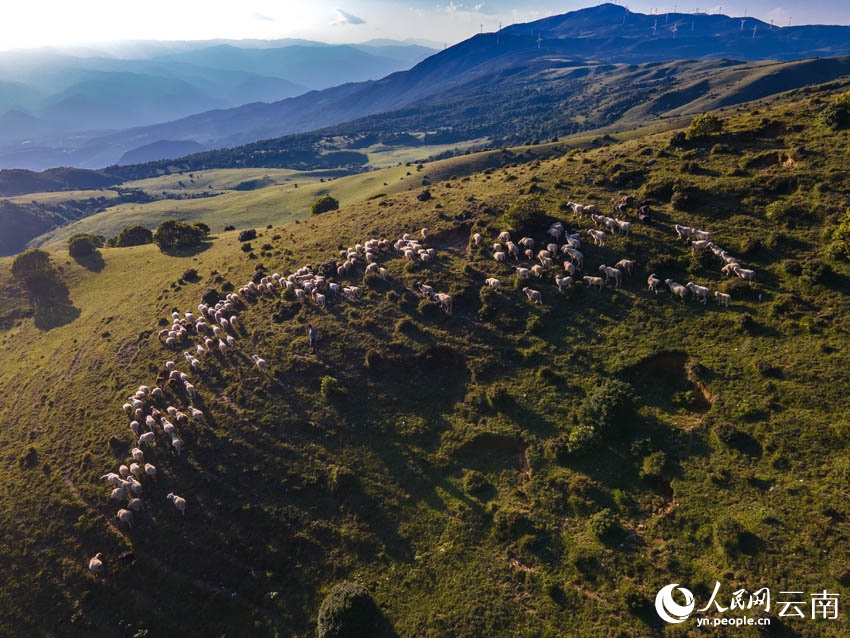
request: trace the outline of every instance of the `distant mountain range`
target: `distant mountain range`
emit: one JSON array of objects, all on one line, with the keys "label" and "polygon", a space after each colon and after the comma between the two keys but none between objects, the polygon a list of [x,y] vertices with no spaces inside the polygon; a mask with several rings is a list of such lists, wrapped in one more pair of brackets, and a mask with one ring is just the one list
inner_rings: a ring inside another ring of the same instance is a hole
[{"label": "distant mountain range", "polygon": [[[114,163],[127,152],[160,140],[118,148],[89,141],[111,130],[125,129],[178,119],[194,113],[224,109],[250,103],[274,101],[346,82],[376,79],[407,68],[431,54],[433,49],[396,42],[356,45],[329,45],[304,41],[280,42],[277,47],[250,41],[241,46],[234,43],[156,43],[146,47],[142,43],[111,53],[104,51],[17,51],[0,54],[0,166],[38,169],[59,165],[94,167]],[[161,148],[178,148],[172,144]]]},{"label": "distant mountain range", "polygon": [[[629,12],[620,5],[605,4],[525,24],[509,26],[496,33],[481,34],[426,58],[407,71],[394,72],[379,80],[346,83],[274,102],[257,102],[233,108],[212,110],[163,123],[68,141],[59,146],[22,145],[0,152],[0,166],[69,165],[95,167],[147,158],[173,159],[192,143],[206,150],[253,144],[243,152],[256,158],[258,148],[282,149],[290,143],[303,151],[305,138],[273,141],[280,137],[335,127],[357,137],[358,129],[375,130],[369,118],[404,131],[439,132],[448,143],[484,133],[496,139],[532,138],[544,133],[567,133],[606,124],[623,115],[634,96],[614,83],[593,87],[579,81],[585,74],[607,72],[606,64],[641,64],[679,60],[714,60],[712,68],[733,64],[718,60],[788,60],[850,55],[850,27],[826,26],[775,27],[755,19],[719,15],[673,13],[655,16]],[[203,49],[159,53],[154,63],[193,68],[202,57],[228,73],[247,73],[251,68],[265,78],[273,69],[288,69],[289,81],[306,82],[304,62],[286,62],[305,56],[329,60],[336,48],[297,45],[275,49],[238,49],[224,43]],[[829,79],[848,72],[845,62],[783,68],[780,78],[727,98],[733,101]],[[538,124],[572,99],[576,91],[622,91],[618,105],[601,112],[574,113],[536,128],[517,119],[532,114]],[[335,72],[338,78],[356,79],[342,63]],[[222,152],[226,165],[241,151]],[[26,114],[15,112],[6,116],[25,122]],[[693,100],[703,95],[698,87],[687,93]],[[161,86],[163,92],[178,90],[174,83]],[[678,72],[675,82],[687,82],[687,76]],[[264,158],[286,159],[286,153]],[[217,155],[205,152],[205,161]]]}]

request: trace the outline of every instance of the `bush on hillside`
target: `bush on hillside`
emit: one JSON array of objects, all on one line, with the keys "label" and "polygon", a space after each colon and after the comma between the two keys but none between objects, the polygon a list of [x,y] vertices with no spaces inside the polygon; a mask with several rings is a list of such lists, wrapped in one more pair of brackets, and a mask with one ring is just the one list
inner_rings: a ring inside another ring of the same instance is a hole
[{"label": "bush on hillside", "polygon": [[67,298],[68,292],[67,287],[61,279],[60,274],[51,261],[48,253],[39,249],[30,249],[16,256],[12,263],[11,269],[13,277],[25,287],[34,303],[40,304]]},{"label": "bush on hillside", "polygon": [[68,241],[68,246],[69,254],[73,257],[82,257],[91,255],[99,248],[103,246],[103,240],[99,237],[95,235],[86,233],[78,233],[71,236]]},{"label": "bush on hillside", "polygon": [[161,250],[187,247],[200,245],[207,235],[204,229],[196,224],[192,225],[175,220],[166,220],[159,225],[153,237],[153,241],[158,245]]},{"label": "bush on hillside", "polygon": [[116,247],[124,247],[149,244],[153,242],[153,232],[149,229],[140,225],[126,227],[115,237],[109,240],[108,245]]},{"label": "bush on hillside", "polygon": [[378,631],[380,614],[373,599],[367,589],[362,584],[345,581],[334,586],[321,603],[318,614],[317,627],[317,638],[372,638]]},{"label": "bush on hillside", "polygon": [[686,133],[687,139],[697,139],[719,134],[723,131],[723,122],[714,113],[706,113],[693,118]]},{"label": "bush on hillside", "polygon": [[257,233],[255,229],[246,229],[239,232],[238,241],[241,242],[245,242],[253,240],[257,238]]},{"label": "bush on hillside", "polygon": [[583,401],[578,411],[578,418],[579,424],[587,428],[591,428],[596,435],[601,436],[616,435],[630,429],[632,422],[636,417],[634,401],[635,395],[631,385],[616,379],[608,379]]},{"label": "bush on hillside", "polygon": [[312,215],[317,215],[322,213],[339,209],[339,201],[328,194],[324,196],[319,198],[313,202],[311,209]]},{"label": "bush on hillside", "polygon": [[835,130],[839,130],[850,127],[850,91],[835,98],[825,109],[821,117],[823,123]]},{"label": "bush on hillside", "polygon": [[534,195],[525,195],[517,198],[501,218],[502,228],[510,232],[522,235],[537,231],[547,223],[545,210],[541,198]]}]

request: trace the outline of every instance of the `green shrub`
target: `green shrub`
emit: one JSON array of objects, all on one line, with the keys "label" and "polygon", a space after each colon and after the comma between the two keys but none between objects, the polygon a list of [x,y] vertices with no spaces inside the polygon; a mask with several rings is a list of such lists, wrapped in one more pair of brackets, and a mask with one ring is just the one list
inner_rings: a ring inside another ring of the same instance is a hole
[{"label": "green shrub", "polygon": [[345,581],[334,586],[321,603],[318,614],[317,627],[317,638],[373,638],[378,630],[380,615],[374,601],[366,588],[360,584]]},{"label": "green shrub", "polygon": [[99,248],[103,246],[103,242],[101,238],[95,235],[86,233],[78,233],[71,236],[68,241],[68,246],[69,254],[73,257],[81,257],[91,255]]},{"label": "green shrub", "polygon": [[578,411],[578,421],[581,426],[592,429],[594,437],[616,435],[629,430],[636,417],[634,403],[635,395],[631,385],[616,379],[608,379],[583,401]]},{"label": "green shrub", "polygon": [[502,226],[505,230],[522,235],[537,231],[542,226],[546,225],[547,217],[542,200],[537,195],[526,195],[517,198],[502,216],[501,221]]},{"label": "green shrub", "polygon": [[846,92],[833,100],[824,110],[821,117],[824,124],[835,130],[838,130],[850,127],[850,92]]},{"label": "green shrub", "polygon": [[125,227],[116,237],[110,239],[109,244],[116,247],[124,247],[149,244],[153,242],[153,231],[143,226],[138,225]]},{"label": "green shrub", "polygon": [[329,195],[325,195],[314,201],[311,207],[311,215],[317,215],[322,213],[339,209],[339,201],[331,196]]},{"label": "green shrub", "polygon": [[603,538],[613,533],[618,527],[618,523],[615,514],[609,508],[605,508],[590,517],[588,523],[589,528],[592,533],[599,538]]},{"label": "green shrub", "polygon": [[696,139],[719,134],[723,131],[723,123],[718,116],[712,113],[704,113],[693,118],[686,133],[687,139]]},{"label": "green shrub", "polygon": [[643,458],[642,467],[639,474],[641,478],[655,479],[659,478],[663,475],[667,460],[665,452],[661,451],[657,451]]},{"label": "green shrub", "polygon": [[331,401],[343,398],[346,394],[345,389],[335,377],[334,377],[328,375],[323,377],[321,381],[320,392],[321,396],[327,401]]},{"label": "green shrub", "polygon": [[721,517],[714,523],[713,536],[715,546],[722,556],[731,558],[737,555],[740,547],[740,539],[744,531],[742,525],[735,520],[728,517]]},{"label": "green shrub", "polygon": [[203,229],[197,225],[192,225],[175,220],[166,220],[159,225],[153,236],[153,241],[158,245],[161,250],[173,249],[199,245],[203,241],[207,234]]}]

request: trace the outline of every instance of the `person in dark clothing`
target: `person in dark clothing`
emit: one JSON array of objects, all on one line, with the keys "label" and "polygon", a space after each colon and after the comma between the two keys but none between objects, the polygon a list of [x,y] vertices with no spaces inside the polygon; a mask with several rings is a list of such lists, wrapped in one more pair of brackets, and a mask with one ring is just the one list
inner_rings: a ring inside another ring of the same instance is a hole
[{"label": "person in dark clothing", "polygon": [[315,347],[317,339],[317,330],[312,324],[308,324],[308,331],[309,343],[311,351],[315,351]]}]

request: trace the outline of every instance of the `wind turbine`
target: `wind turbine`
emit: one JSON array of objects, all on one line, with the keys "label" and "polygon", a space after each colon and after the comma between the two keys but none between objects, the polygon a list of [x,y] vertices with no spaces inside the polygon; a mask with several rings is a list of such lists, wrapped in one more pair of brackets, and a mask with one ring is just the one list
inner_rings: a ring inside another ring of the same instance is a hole
[{"label": "wind turbine", "polygon": [[739,30],[743,31],[746,18],[742,18],[741,21],[741,29]]},{"label": "wind turbine", "polygon": [[652,35],[654,36],[656,35],[657,27],[657,17],[652,28]]},{"label": "wind turbine", "polygon": [[673,39],[675,39],[678,29],[677,25],[674,24],[671,30],[673,34]]},{"label": "wind turbine", "polygon": [[542,41],[543,40],[541,36],[539,35],[538,34],[537,43],[537,48],[540,49]]},{"label": "wind turbine", "polygon": [[753,28],[753,40],[755,37],[758,24],[756,23]]}]

